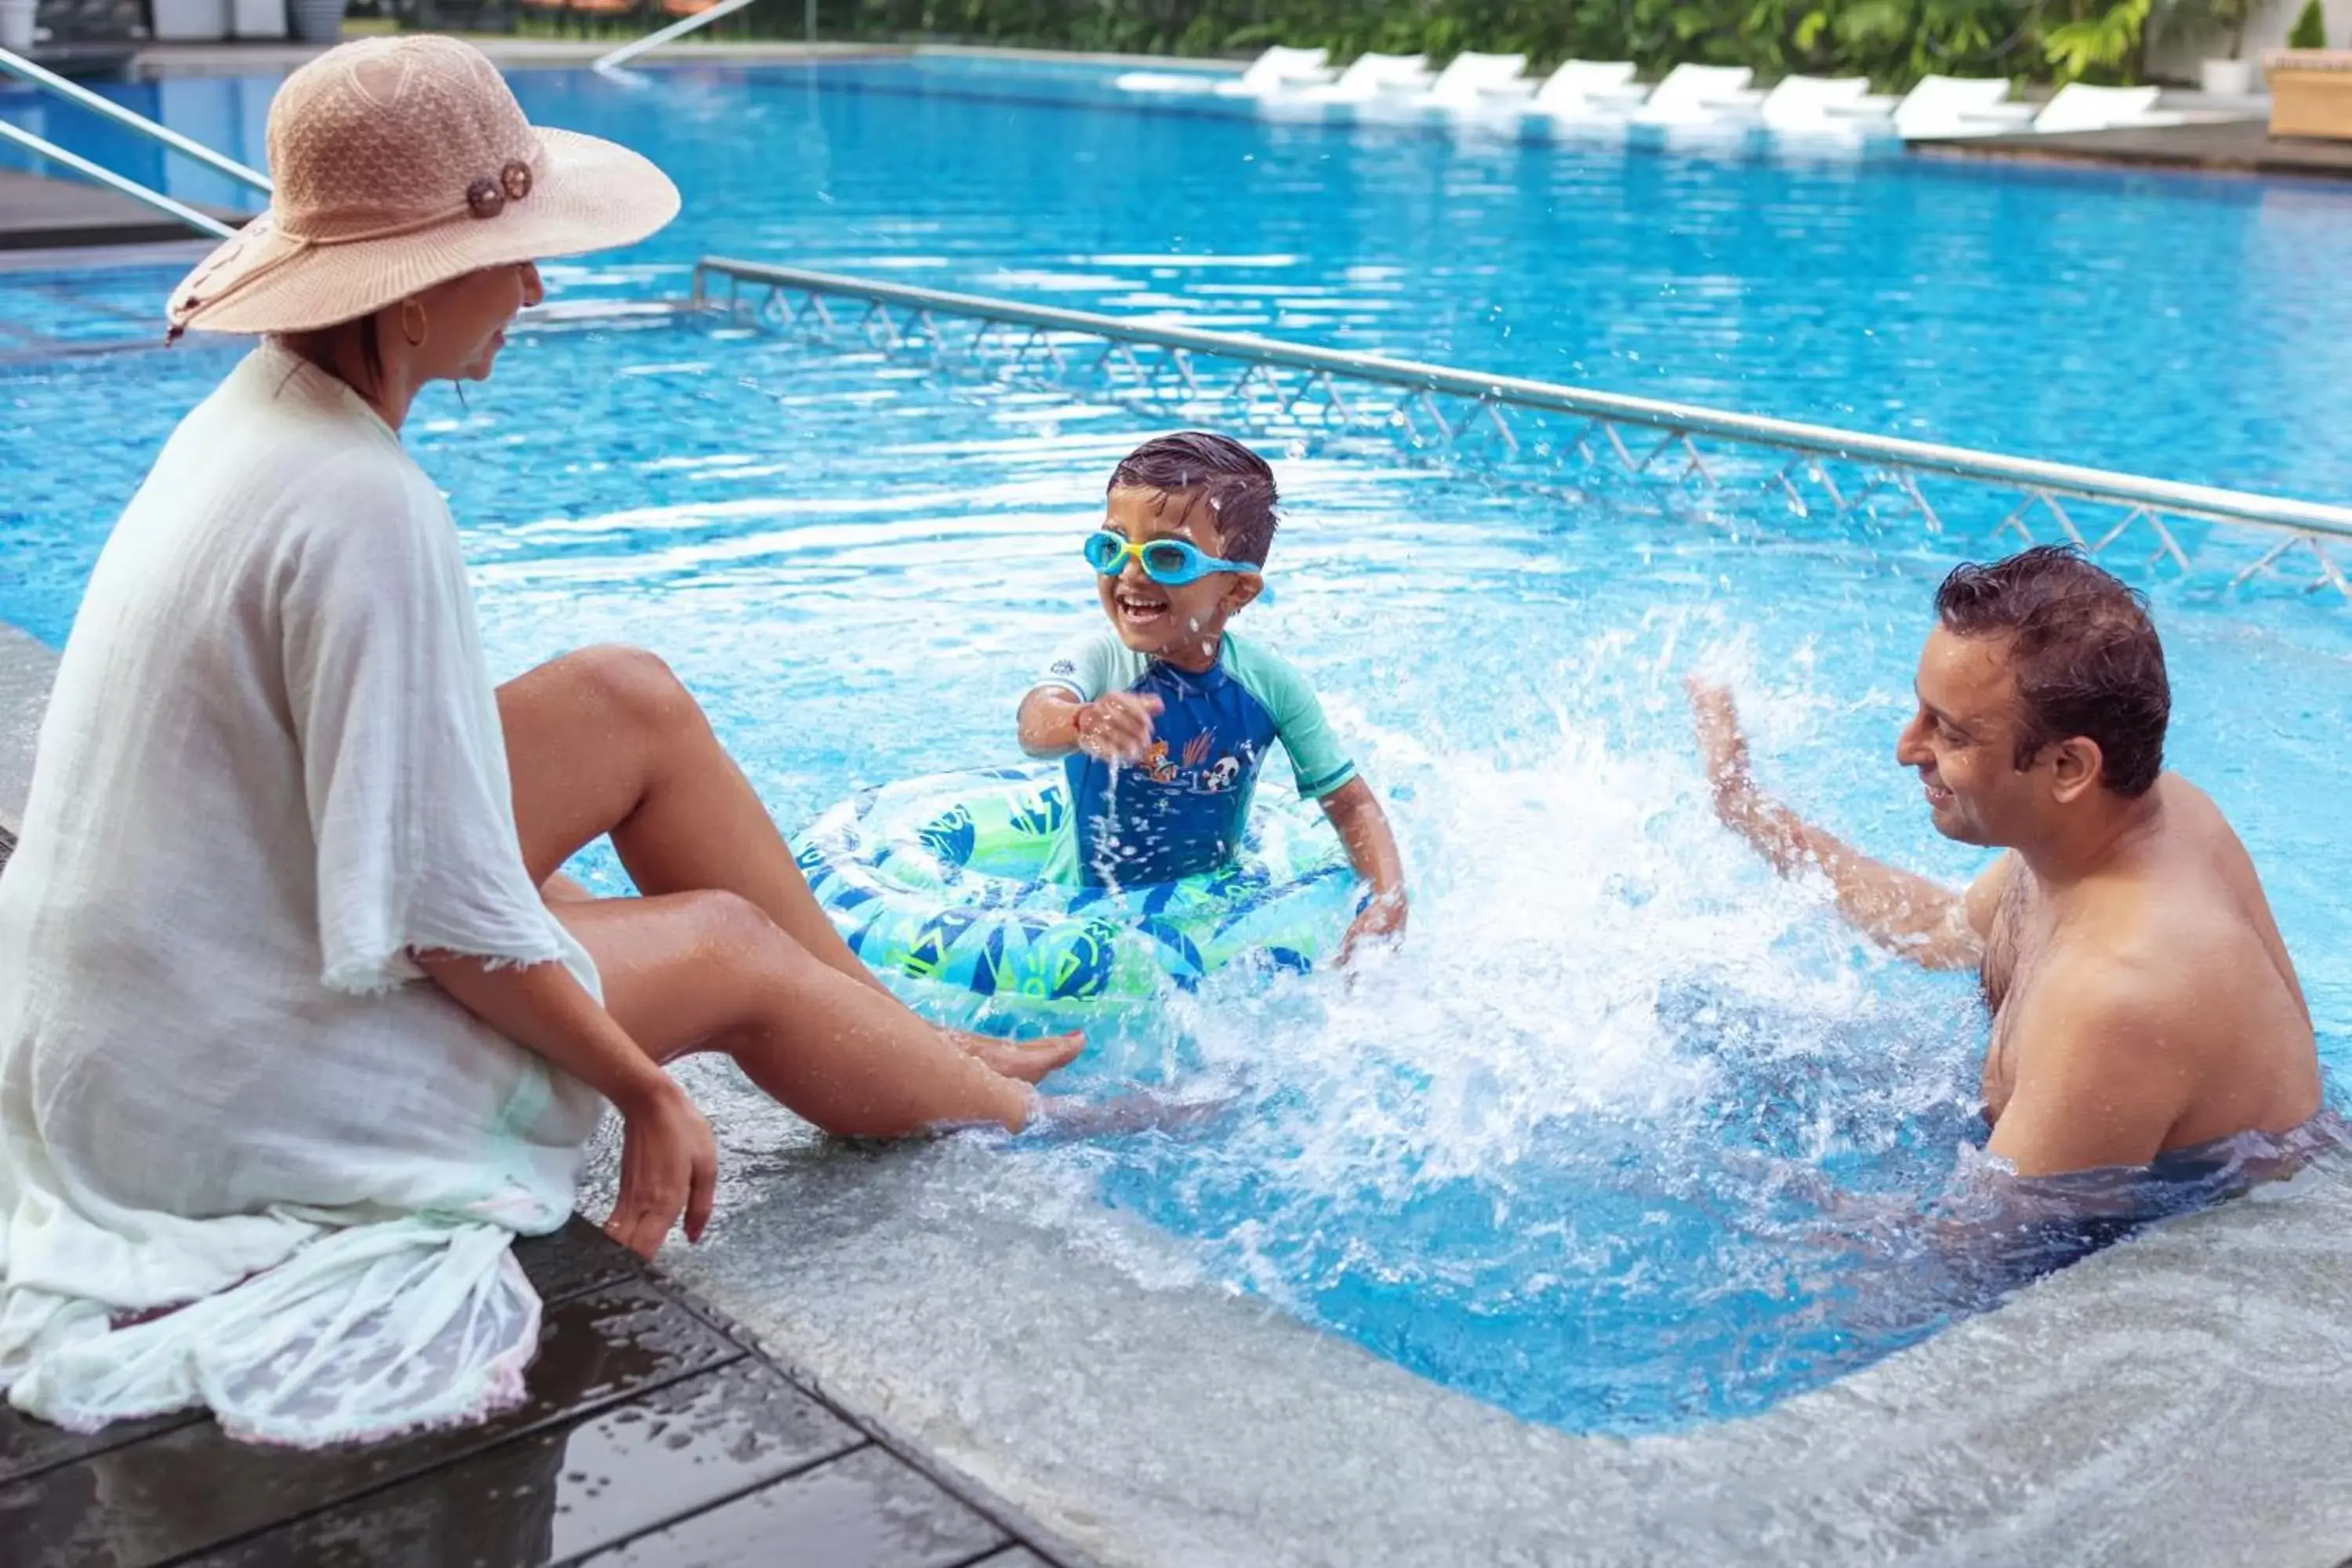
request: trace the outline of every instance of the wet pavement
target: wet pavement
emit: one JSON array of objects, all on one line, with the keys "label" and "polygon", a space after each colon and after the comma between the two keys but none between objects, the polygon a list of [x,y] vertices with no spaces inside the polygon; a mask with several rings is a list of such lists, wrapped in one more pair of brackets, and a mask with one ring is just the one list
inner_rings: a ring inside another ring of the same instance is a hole
[{"label": "wet pavement", "polygon": [[0,1406],[0,1554],[12,1568],[137,1568],[162,1563],[506,1568],[524,1564],[793,1565],[801,1568],[1039,1568],[1064,1559],[1024,1545],[985,1500],[952,1494],[766,1360],[734,1330],[579,1220],[556,1236],[520,1243],[516,1251],[546,1300],[542,1342],[525,1405],[491,1423],[367,1447],[305,1452],[232,1442],[198,1413],[72,1435]]}]

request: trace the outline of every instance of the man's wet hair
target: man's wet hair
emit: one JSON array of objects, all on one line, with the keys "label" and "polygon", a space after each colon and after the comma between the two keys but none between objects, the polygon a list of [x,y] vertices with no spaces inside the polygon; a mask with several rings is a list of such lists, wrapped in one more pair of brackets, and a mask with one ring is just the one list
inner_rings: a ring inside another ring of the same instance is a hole
[{"label": "man's wet hair", "polygon": [[1159,492],[1165,500],[1180,500],[1185,511],[1198,505],[1210,509],[1225,558],[1264,566],[1276,529],[1278,498],[1273,471],[1264,459],[1236,441],[1210,432],[1186,431],[1160,437],[1145,443],[1118,463],[1105,492],[1130,487]]},{"label": "man's wet hair", "polygon": [[1960,565],[1945,577],[1935,602],[1942,625],[1961,637],[2005,637],[2021,698],[2023,726],[2013,765],[2028,768],[2045,747],[2079,735],[2100,747],[2105,785],[2126,799],[2140,796],[2155,784],[2163,766],[2163,744],[2169,715],[2169,688],[2162,650],[2144,597],[2070,545],[2038,546],[1990,563]]}]

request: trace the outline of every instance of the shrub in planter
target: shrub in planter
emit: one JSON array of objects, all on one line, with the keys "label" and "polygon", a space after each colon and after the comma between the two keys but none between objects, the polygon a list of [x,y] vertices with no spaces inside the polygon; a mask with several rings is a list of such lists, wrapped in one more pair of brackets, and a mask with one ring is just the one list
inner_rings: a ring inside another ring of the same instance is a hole
[{"label": "shrub in planter", "polygon": [[2326,46],[2324,13],[2320,0],[2308,0],[2288,37],[2288,47],[2297,49],[2325,49]]},{"label": "shrub in planter", "polygon": [[290,0],[289,14],[292,35],[298,39],[309,42],[333,43],[341,40],[345,0]]}]

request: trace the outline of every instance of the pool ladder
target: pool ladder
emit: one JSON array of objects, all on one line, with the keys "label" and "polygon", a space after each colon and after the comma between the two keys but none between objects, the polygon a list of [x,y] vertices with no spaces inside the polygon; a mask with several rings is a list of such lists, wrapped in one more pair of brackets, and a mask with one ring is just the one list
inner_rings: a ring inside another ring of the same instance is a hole
[{"label": "pool ladder", "polygon": [[[149,140],[197,161],[267,195],[274,189],[268,176],[199,142],[110,100],[13,51],[0,48],[0,70],[122,126]],[[236,230],[214,217],[1,119],[0,138],[133,199],[211,237],[226,239]]]}]

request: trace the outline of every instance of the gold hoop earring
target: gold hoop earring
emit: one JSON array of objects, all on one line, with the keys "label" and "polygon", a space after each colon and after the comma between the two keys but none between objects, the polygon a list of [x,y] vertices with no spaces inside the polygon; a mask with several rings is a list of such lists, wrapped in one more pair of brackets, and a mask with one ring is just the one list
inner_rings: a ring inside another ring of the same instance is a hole
[{"label": "gold hoop earring", "polygon": [[[420,301],[411,299],[403,300],[401,313],[401,327],[403,337],[412,348],[421,348],[425,341],[430,329],[425,308]],[[415,311],[415,325],[413,330],[410,323],[410,312]]]}]

